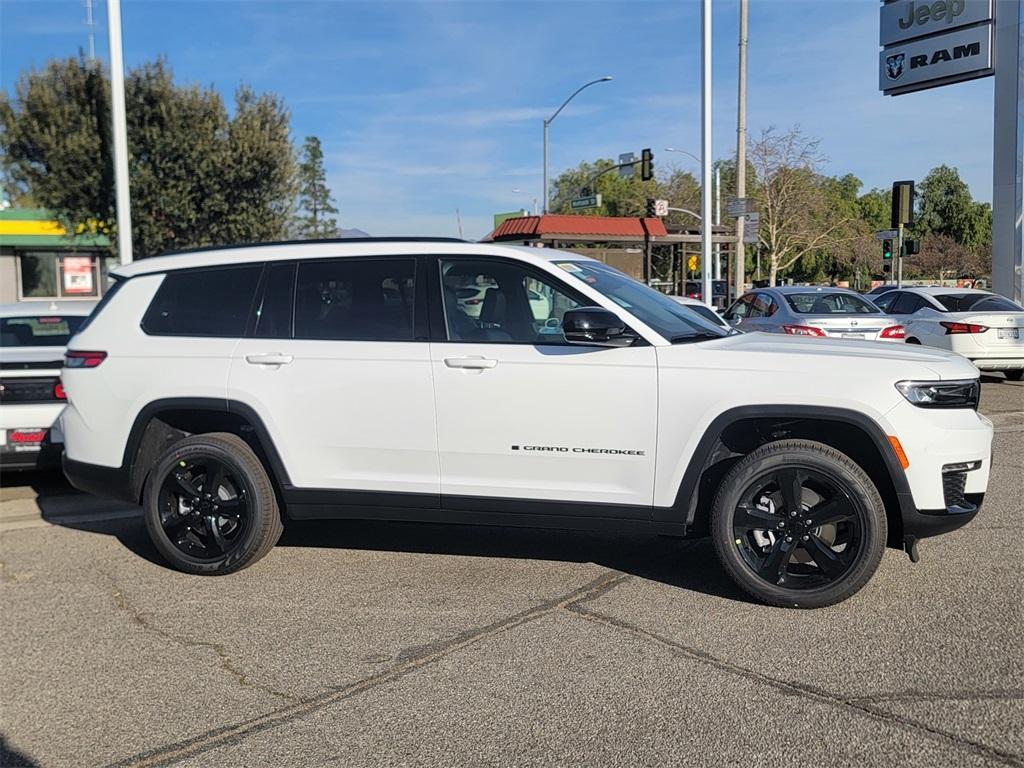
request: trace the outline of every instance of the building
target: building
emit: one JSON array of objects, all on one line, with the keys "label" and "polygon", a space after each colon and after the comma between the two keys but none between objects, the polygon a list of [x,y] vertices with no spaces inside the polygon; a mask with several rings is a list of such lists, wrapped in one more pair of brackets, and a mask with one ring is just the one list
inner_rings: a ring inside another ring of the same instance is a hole
[{"label": "building", "polygon": [[70,300],[78,298],[96,300],[105,288],[107,269],[117,261],[112,253],[109,237],[98,234],[82,234],[69,237],[62,226],[44,209],[0,209],[0,305],[19,301],[54,299]]}]

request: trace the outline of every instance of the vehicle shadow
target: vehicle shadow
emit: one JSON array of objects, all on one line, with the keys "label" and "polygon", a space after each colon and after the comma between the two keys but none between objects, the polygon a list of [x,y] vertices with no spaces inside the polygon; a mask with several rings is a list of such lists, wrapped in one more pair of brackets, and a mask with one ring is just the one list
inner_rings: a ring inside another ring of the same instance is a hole
[{"label": "vehicle shadow", "polygon": [[35,768],[38,764],[26,755],[10,745],[5,736],[0,732],[0,765],[4,768]]},{"label": "vehicle shadow", "polygon": [[[662,536],[531,529],[526,528],[344,520],[340,521],[289,521],[277,546],[328,550],[340,549],[398,553],[539,560],[573,563],[594,563],[614,570],[679,588],[742,602],[753,602],[727,578],[716,559],[709,539],[683,539]],[[171,568],[151,543],[144,529],[141,514],[128,518],[96,520],[91,517],[49,516],[44,511],[44,519],[63,527],[116,537],[125,547],[136,555],[162,568]]]}]

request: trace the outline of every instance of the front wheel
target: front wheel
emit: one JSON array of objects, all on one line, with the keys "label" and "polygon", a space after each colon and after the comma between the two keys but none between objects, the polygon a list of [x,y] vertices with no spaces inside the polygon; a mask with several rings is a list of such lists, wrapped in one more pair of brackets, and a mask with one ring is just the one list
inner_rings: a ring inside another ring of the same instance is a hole
[{"label": "front wheel", "polygon": [[210,433],[191,436],[175,443],[164,452],[147,479],[143,504],[146,528],[156,548],[177,569],[193,574],[220,575],[239,570],[255,562],[269,552],[281,535],[283,528],[274,490],[263,464],[244,440],[230,433]]},{"label": "front wheel", "polygon": [[723,480],[713,506],[711,521],[712,539],[719,561],[738,586],[759,601],[775,606],[809,608],[828,606],[846,599],[861,589],[874,573],[884,552],[887,530],[885,509],[877,489],[862,468],[847,456],[824,444],[802,440],[786,440],[763,445],[736,464]]},{"label": "front wheel", "polygon": [[1024,377],[1024,370],[1011,370],[1007,371],[1004,371],[1004,374],[1007,379],[1011,381],[1021,381]]}]

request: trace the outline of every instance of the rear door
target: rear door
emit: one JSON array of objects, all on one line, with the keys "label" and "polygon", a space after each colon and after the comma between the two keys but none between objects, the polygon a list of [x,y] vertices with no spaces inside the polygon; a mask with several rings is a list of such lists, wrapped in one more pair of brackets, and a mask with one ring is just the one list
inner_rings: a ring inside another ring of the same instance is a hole
[{"label": "rear door", "polygon": [[[651,346],[608,348],[567,345],[561,332],[561,320],[567,310],[590,303],[555,276],[521,261],[497,258],[444,257],[436,259],[432,267],[431,362],[434,375],[443,506],[447,509],[518,513],[650,518],[653,495],[658,399],[655,349]],[[467,314],[458,301],[459,290],[487,286],[478,316]]]},{"label": "rear door", "polygon": [[422,268],[414,256],[357,257],[269,263],[262,281],[260,303],[246,338],[239,343],[232,361],[227,397],[250,404],[263,417],[293,486],[302,489],[377,493],[324,494],[323,503],[350,503],[391,506],[437,507],[439,482],[430,363],[422,290],[418,284]]}]

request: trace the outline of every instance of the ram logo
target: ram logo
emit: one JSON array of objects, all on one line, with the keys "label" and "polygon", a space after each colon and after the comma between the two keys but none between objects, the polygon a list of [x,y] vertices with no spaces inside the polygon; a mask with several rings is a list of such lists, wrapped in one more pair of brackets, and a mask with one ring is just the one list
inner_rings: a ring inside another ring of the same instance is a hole
[{"label": "ram logo", "polygon": [[903,74],[905,62],[905,54],[901,53],[886,57],[886,71],[887,75],[890,80],[896,80]]}]

